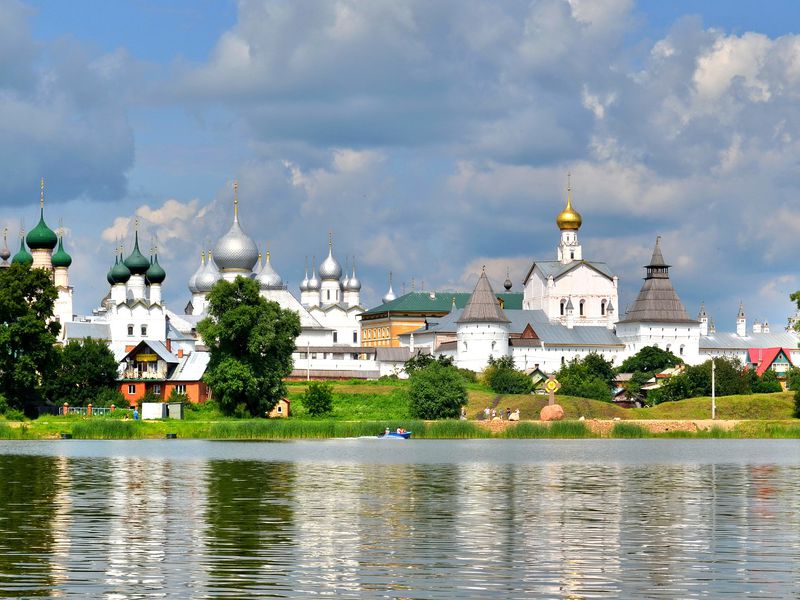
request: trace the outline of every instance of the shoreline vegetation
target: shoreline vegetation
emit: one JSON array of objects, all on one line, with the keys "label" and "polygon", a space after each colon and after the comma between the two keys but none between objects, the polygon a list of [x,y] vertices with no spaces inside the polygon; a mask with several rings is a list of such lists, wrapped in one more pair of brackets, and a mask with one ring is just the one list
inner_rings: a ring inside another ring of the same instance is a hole
[{"label": "shoreline vegetation", "polygon": [[[663,403],[649,408],[625,409],[608,402],[558,395],[556,401],[564,408],[566,420],[546,424],[538,420],[539,411],[548,401],[546,396],[534,394],[516,395],[498,395],[477,384],[469,384],[466,420],[421,421],[410,418],[407,383],[395,380],[334,382],[332,413],[318,417],[308,416],[301,398],[307,387],[305,382],[288,383],[292,417],[285,419],[236,418],[223,416],[214,404],[187,406],[185,420],[124,421],[125,410],[106,416],[45,416],[29,421],[0,420],[0,439],[34,440],[59,439],[64,433],[75,439],[164,439],[167,434],[175,434],[178,439],[241,440],[274,440],[348,438],[377,435],[388,427],[393,430],[400,427],[413,432],[413,439],[432,439],[643,438],[781,438],[800,439],[800,419],[793,419],[793,392],[717,397],[717,421],[710,420],[710,398],[697,398]],[[495,409],[499,414],[520,409],[521,421],[482,420],[485,408]]]}]

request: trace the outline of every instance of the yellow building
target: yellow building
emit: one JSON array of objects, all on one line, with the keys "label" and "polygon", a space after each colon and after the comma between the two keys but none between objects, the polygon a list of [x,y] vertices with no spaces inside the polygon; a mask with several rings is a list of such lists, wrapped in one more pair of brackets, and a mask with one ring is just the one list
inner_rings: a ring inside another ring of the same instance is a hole
[{"label": "yellow building", "polygon": [[[399,335],[423,328],[429,320],[434,321],[450,312],[454,303],[457,309],[463,308],[471,296],[470,292],[411,292],[369,310],[360,314],[362,345],[372,347],[400,347]],[[502,293],[497,295],[503,307],[510,309],[522,309],[522,293]]]}]

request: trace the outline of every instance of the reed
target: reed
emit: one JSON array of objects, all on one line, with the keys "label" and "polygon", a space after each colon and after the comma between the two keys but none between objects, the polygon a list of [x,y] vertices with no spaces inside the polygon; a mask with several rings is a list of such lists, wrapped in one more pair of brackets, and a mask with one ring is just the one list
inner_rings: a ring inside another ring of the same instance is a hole
[{"label": "reed", "polygon": [[611,432],[610,437],[615,438],[622,438],[629,439],[638,438],[653,437],[652,433],[639,425],[630,423],[620,422],[616,422]]},{"label": "reed", "polygon": [[123,421],[108,419],[96,419],[75,423],[72,427],[71,433],[74,439],[131,439],[144,437],[144,431],[141,424],[130,421]]},{"label": "reed", "polygon": [[548,438],[552,437],[549,426],[541,423],[535,423],[523,422],[511,427],[506,428],[498,437],[513,439],[533,439]]},{"label": "reed", "polygon": [[423,437],[429,439],[469,439],[488,438],[492,437],[492,433],[470,421],[454,420],[442,420],[426,423],[423,429],[418,436],[415,429],[415,437]]},{"label": "reed", "polygon": [[21,439],[24,432],[23,428],[19,428],[11,427],[4,423],[0,423],[0,439]]},{"label": "reed", "polygon": [[585,438],[592,437],[592,433],[583,421],[567,421],[555,421],[550,423],[549,430],[549,437],[554,438]]}]

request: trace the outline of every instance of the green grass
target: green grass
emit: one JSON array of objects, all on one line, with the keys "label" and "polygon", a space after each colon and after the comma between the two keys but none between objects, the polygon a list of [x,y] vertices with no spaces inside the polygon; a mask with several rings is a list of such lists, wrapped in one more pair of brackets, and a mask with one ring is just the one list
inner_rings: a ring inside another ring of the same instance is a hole
[{"label": "green grass", "polygon": [[142,423],[140,422],[105,419],[95,419],[74,423],[71,428],[71,433],[74,439],[130,439],[142,437]]},{"label": "green grass", "polygon": [[609,437],[616,438],[626,438],[624,439],[639,438],[652,437],[653,434],[639,425],[631,423],[617,422],[614,426]]},{"label": "green grass", "polygon": [[[716,418],[737,420],[758,419],[779,420],[792,418],[794,404],[792,392],[780,392],[769,394],[762,394],[723,396],[716,399]],[[673,402],[665,402],[656,406],[638,409],[624,409],[630,414],[627,418],[640,419],[684,419],[693,420],[711,418],[711,397],[699,397]]]},{"label": "green grass", "polygon": [[[532,394],[518,395],[499,395],[485,389],[481,390],[471,389],[468,393],[467,416],[472,419],[482,414],[485,407],[494,407],[505,412],[506,406],[512,410],[519,408],[522,420],[538,420],[541,409],[548,403],[549,398],[545,395]],[[624,418],[634,418],[627,415],[627,410],[611,403],[583,398],[556,395],[556,402],[564,408],[566,419],[577,419],[582,416],[586,418],[611,419],[615,417]]]},{"label": "green grass", "polygon": [[420,435],[414,437],[422,437],[430,439],[464,439],[489,438],[493,436],[488,430],[470,421],[452,420],[443,420],[425,423],[424,428],[420,431]]}]

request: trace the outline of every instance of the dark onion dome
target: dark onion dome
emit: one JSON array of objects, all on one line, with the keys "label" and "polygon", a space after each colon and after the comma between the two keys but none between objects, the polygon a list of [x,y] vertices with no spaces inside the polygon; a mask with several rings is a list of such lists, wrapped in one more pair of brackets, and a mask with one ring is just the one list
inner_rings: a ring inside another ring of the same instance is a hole
[{"label": "dark onion dome", "polygon": [[129,257],[124,260],[124,264],[130,271],[130,275],[144,275],[150,267],[150,262],[140,251],[138,243],[138,229],[135,233],[135,240],[134,247]]},{"label": "dark onion dome", "polygon": [[40,219],[37,225],[28,233],[26,238],[27,244],[32,250],[39,249],[53,250],[56,246],[58,242],[58,238],[55,232],[48,227],[45,222],[43,216],[43,206],[40,213]]},{"label": "dark onion dome", "polygon": [[503,284],[504,288],[507,292],[510,291],[513,286],[513,282],[510,280],[510,276],[508,268],[507,271],[507,276]]},{"label": "dark onion dome", "polygon": [[163,268],[159,265],[157,252],[156,252],[152,262],[145,275],[146,281],[152,284],[162,284],[166,278],[166,274]]},{"label": "dark onion dome", "polygon": [[16,253],[12,259],[12,264],[17,263],[31,266],[33,263],[33,257],[28,251],[25,246],[25,239],[21,235],[20,240],[20,250]]},{"label": "dark onion dome", "polygon": [[340,280],[342,273],[342,267],[332,255],[332,235],[329,240],[329,253],[326,259],[319,265],[319,275],[323,281]]},{"label": "dark onion dome", "polygon": [[131,271],[126,265],[120,253],[115,265],[112,269],[111,274],[113,280],[115,284],[123,284],[127,283],[131,276]]},{"label": "dark onion dome", "polygon": [[238,216],[238,184],[234,183],[234,220],[228,232],[218,240],[213,253],[216,267],[223,272],[229,270],[250,273],[258,260],[258,249],[254,241],[240,227]]},{"label": "dark onion dome", "polygon": [[59,238],[58,248],[56,252],[52,255],[51,261],[54,268],[59,267],[67,268],[71,266],[72,262],[71,256],[64,250],[63,243],[63,237]]},{"label": "dark onion dome", "polygon": [[[114,266],[112,264],[112,266],[107,273],[107,280],[109,284],[109,285],[113,286],[114,285],[113,270]],[[116,260],[115,263],[116,265]]]}]

